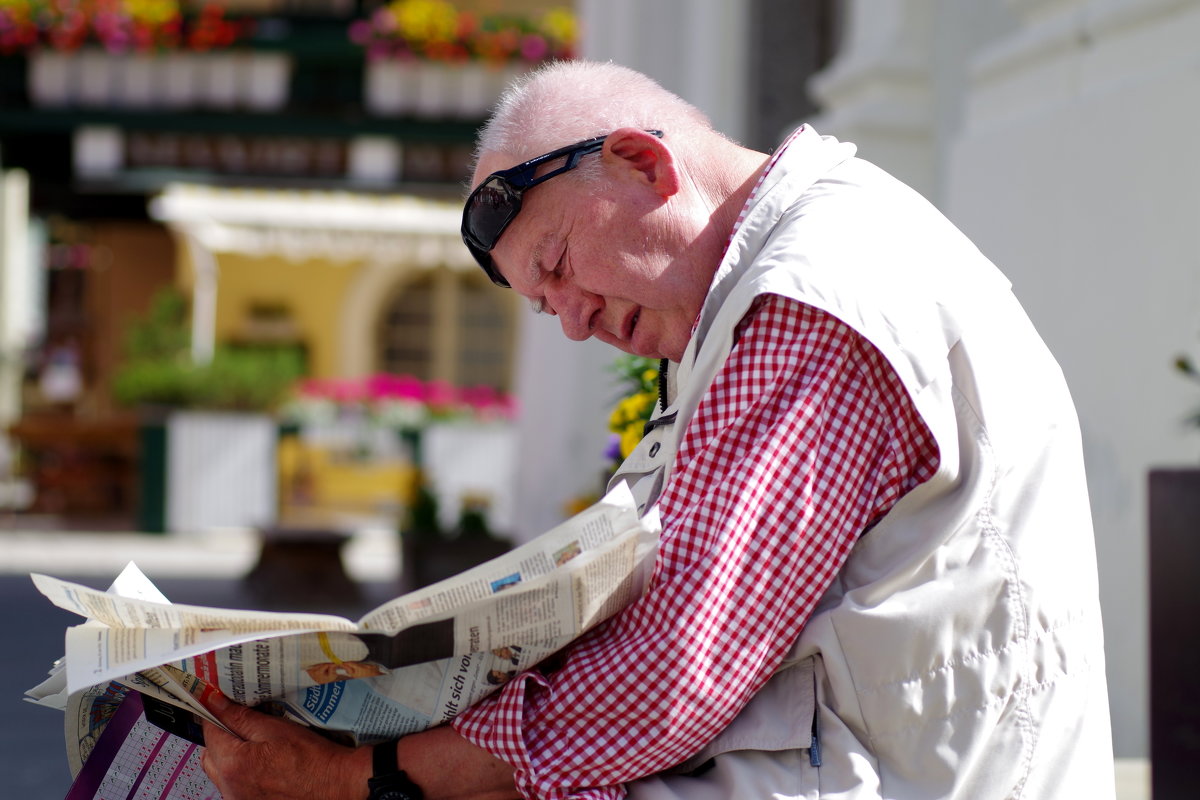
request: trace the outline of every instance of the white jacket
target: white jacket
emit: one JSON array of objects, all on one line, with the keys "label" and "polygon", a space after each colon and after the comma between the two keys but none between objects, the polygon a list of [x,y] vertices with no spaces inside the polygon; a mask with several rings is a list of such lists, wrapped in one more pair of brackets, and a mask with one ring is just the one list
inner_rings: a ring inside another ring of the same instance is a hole
[{"label": "white jacket", "polygon": [[[781,294],[832,313],[873,343],[893,366],[939,447],[939,471],[862,536],[781,669],[726,731],[685,766],[752,752],[789,752],[805,773],[781,791],[759,767],[713,777],[740,798],[781,794],[810,797],[1106,800],[1114,795],[1110,730],[1093,537],[1076,414],[1060,371],[999,273],[958,230],[916,193],[853,155],[854,147],[803,130],[767,177],[713,282],[698,329],[675,375],[674,421],[652,431],[618,472],[650,503],[662,489],[687,422],[732,348],[732,333],[756,295]],[[654,778],[638,796],[665,796]],[[690,778],[686,797],[709,797]]]}]

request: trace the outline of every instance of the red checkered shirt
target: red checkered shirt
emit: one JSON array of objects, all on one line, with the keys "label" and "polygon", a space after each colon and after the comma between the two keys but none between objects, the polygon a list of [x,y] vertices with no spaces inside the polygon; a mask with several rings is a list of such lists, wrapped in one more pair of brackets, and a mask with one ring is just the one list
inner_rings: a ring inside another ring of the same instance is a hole
[{"label": "red checkered shirt", "polygon": [[725,727],[777,668],[844,562],[857,537],[912,488],[932,476],[937,464],[937,446],[886,359],[851,328],[824,312],[777,295],[760,296],[740,324],[736,345],[688,424],[671,477],[659,501],[663,527],[658,558],[647,592],[641,599],[570,646],[560,664],[526,672],[455,721],[457,732],[515,767],[517,787],[526,798],[618,798],[624,795],[622,783],[669,768],[695,753]]}]

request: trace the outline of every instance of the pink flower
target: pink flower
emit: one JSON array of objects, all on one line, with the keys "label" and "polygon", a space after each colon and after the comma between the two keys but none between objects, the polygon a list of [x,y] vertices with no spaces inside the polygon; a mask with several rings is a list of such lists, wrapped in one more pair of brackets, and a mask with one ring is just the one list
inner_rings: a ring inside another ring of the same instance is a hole
[{"label": "pink flower", "polygon": [[297,382],[295,392],[299,400],[323,400],[334,404],[343,412],[364,412],[378,415],[378,419],[385,424],[397,424],[396,411],[404,407],[418,413],[418,427],[431,415],[436,418],[461,418],[488,422],[514,418],[516,413],[515,399],[489,386],[476,386],[460,389],[445,381],[424,382],[410,375],[379,373],[367,377],[355,379],[303,379]]},{"label": "pink flower", "polygon": [[419,380],[411,376],[380,373],[366,379],[366,395],[372,399],[400,399],[416,401],[422,401],[424,393],[424,387]]},{"label": "pink flower", "polygon": [[452,385],[444,381],[435,381],[427,383],[425,399],[427,403],[434,408],[440,410],[449,408],[456,404],[458,397],[456,390]]},{"label": "pink flower", "polygon": [[298,393],[305,396],[320,397],[326,396],[328,393],[323,381],[313,378],[305,378],[300,381],[297,389]]},{"label": "pink flower", "polygon": [[549,46],[545,39],[541,36],[533,34],[522,36],[521,43],[521,55],[523,59],[532,62],[536,62],[545,58],[549,51]]},{"label": "pink flower", "polygon": [[349,38],[356,44],[363,46],[367,46],[370,44],[372,32],[370,23],[366,20],[359,19],[351,23],[349,27]]},{"label": "pink flower", "polygon": [[464,388],[461,393],[461,397],[463,401],[476,410],[483,410],[497,404],[499,400],[497,392],[491,386],[477,386]]},{"label": "pink flower", "polygon": [[332,398],[340,402],[349,403],[359,402],[363,400],[367,399],[367,393],[365,388],[361,382],[353,380],[336,380],[331,382]]}]

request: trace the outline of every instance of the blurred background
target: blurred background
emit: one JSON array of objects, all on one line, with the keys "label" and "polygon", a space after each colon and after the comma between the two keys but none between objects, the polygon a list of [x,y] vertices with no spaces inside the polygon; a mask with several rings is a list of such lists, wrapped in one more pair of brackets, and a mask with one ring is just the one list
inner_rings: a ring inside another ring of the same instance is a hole
[{"label": "blurred background", "polygon": [[[536,535],[597,494],[609,464],[609,414],[633,375],[603,344],[566,342],[553,319],[533,317],[510,294],[491,290],[457,238],[459,211],[475,131],[504,83],[549,57],[608,58],[642,70],[702,108],[730,136],[765,151],[801,121],[843,140],[929,197],[1001,267],[1063,367],[1081,415],[1099,553],[1115,746],[1128,797],[1149,797],[1152,751],[1155,797],[1173,797],[1195,782],[1172,765],[1200,763],[1200,700],[1187,679],[1200,666],[1195,591],[1200,396],[1190,363],[1200,349],[1200,162],[1191,151],[1200,134],[1200,4],[1192,0],[492,0],[220,0],[0,0],[0,585],[21,626],[3,668],[13,706],[54,657],[64,621],[27,583],[31,569],[103,586],[132,558],[177,601],[360,608]],[[18,707],[0,759],[32,777],[22,797],[63,796],[59,720],[52,712]]]}]

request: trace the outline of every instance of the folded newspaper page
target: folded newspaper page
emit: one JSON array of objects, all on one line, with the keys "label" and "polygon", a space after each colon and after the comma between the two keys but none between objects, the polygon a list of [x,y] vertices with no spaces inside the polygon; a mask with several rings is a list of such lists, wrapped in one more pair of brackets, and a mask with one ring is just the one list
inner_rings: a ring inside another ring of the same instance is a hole
[{"label": "folded newspaper page", "polygon": [[102,728],[94,724],[129,688],[205,717],[203,694],[217,690],[234,700],[314,726],[349,744],[368,743],[440,725],[639,597],[652,570],[660,525],[654,512],[640,518],[629,489],[621,485],[596,504],[534,540],[468,572],[387,602],[354,622],[330,615],[231,610],[164,603],[151,583],[134,569],[122,588],[105,592],[42,575],[32,576],[37,588],[57,605],[90,618],[87,623],[67,629],[64,690],[54,676],[40,687],[45,702],[68,708],[67,736],[73,773],[82,765]]},{"label": "folded newspaper page", "polygon": [[65,800],[94,800],[98,798],[161,798],[165,800],[176,798],[220,798],[220,794],[204,772],[200,762],[200,745],[196,742],[168,731],[151,721],[145,698],[136,691],[113,700],[113,711],[102,735],[98,736],[87,762],[77,773]]},{"label": "folded newspaper page", "polygon": [[[159,688],[137,675],[128,677],[124,684],[116,682],[90,687],[84,691],[68,694],[66,684],[65,658],[60,658],[53,663],[46,680],[26,692],[25,701],[64,711],[64,731],[69,769],[73,777],[78,774],[116,711],[130,691],[131,687],[146,692]],[[110,594],[168,604],[167,599],[134,564],[130,562],[108,589]],[[92,626],[103,625],[93,620],[85,624]],[[205,709],[204,714],[212,718]]]}]

